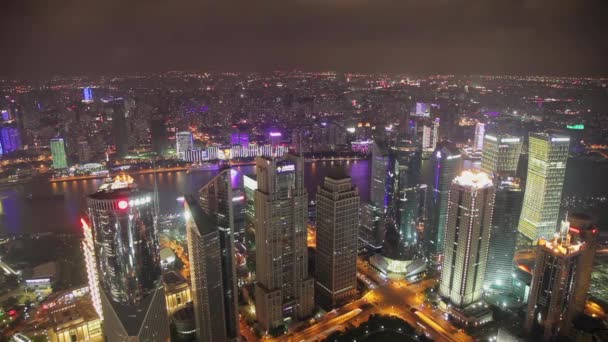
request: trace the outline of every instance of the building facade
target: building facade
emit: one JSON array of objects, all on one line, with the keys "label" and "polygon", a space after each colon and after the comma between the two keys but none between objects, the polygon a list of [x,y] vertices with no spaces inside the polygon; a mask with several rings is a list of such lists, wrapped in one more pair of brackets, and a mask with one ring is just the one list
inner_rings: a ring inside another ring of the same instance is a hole
[{"label": "building facade", "polygon": [[163,289],[160,279],[161,272],[158,241],[156,235],[153,193],[137,188],[129,176],[117,176],[114,180],[103,184],[98,191],[87,198],[88,212],[94,234],[96,263],[100,284],[100,294],[104,320],[104,332],[108,341],[169,341],[169,331],[167,313]]},{"label": "building facade", "polygon": [[58,138],[54,139],[51,139],[50,143],[51,153],[53,161],[53,169],[64,169],[68,167],[68,162],[65,143],[64,139]]},{"label": "building facade", "polygon": [[529,139],[529,156],[525,195],[518,230],[524,239],[531,243],[535,243],[540,237],[549,238],[553,235],[558,221],[569,148],[570,138],[562,135],[541,133],[531,133]]},{"label": "building facade", "polygon": [[545,341],[553,341],[559,336],[568,336],[572,329],[572,320],[580,311],[575,304],[576,298],[576,289],[581,282],[582,255],[585,247],[583,243],[579,242],[575,243],[571,241],[568,221],[563,221],[560,229],[551,240],[540,238],[537,243],[535,264],[529,298],[525,326],[527,332],[542,335]]},{"label": "building facade", "polygon": [[185,160],[186,155],[186,151],[193,149],[193,137],[191,132],[183,131],[185,132],[177,132],[175,140],[176,142],[176,154],[179,159]]},{"label": "building facade", "polygon": [[495,177],[515,177],[517,170],[522,146],[523,138],[505,134],[493,134],[489,133],[484,136],[483,152],[481,170]]},{"label": "building facade", "polygon": [[356,296],[356,267],[360,200],[358,189],[353,186],[350,178],[342,174],[326,176],[323,186],[318,186],[316,200],[316,217],[317,227],[315,280],[316,284],[315,292],[320,305],[329,310],[342,305]]},{"label": "building facade", "polygon": [[258,187],[255,194],[256,270],[256,290],[255,294],[257,319],[262,329],[267,330],[282,326],[285,317],[292,317],[297,320],[310,316],[314,308],[314,279],[308,275],[307,224],[308,197],[303,178],[303,159],[292,155],[288,155],[283,159],[277,159],[260,157],[256,158],[256,171]]},{"label": "building facade", "polygon": [[448,304],[457,309],[464,309],[481,301],[483,292],[483,283],[486,270],[486,264],[491,233],[492,215],[494,207],[495,188],[489,175],[485,173],[471,170],[466,170],[454,179],[451,185],[449,196],[445,248],[439,290],[440,295]]}]

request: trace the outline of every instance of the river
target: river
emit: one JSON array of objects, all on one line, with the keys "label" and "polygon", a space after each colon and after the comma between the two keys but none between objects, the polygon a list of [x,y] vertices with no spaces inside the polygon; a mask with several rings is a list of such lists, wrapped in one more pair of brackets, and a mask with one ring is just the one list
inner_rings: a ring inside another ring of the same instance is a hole
[{"label": "river", "polygon": [[[85,209],[85,197],[99,187],[103,180],[94,179],[62,182],[39,182],[19,185],[9,189],[0,190],[0,235],[13,235],[27,233],[60,232],[73,232],[79,229],[78,222]],[[195,192],[212,178],[218,171],[198,171],[189,173],[183,172],[174,172],[158,173],[159,205],[161,213],[174,213],[180,210],[180,204],[175,200],[180,196]],[[564,195],[608,195],[608,163],[602,164],[580,160],[569,161],[564,190]],[[311,200],[315,196],[316,188],[332,166],[344,166],[359,189],[363,202],[369,198],[369,189],[370,177],[369,162],[365,160],[358,161],[318,162],[305,164],[305,183]],[[153,174],[133,175],[134,180],[140,187],[153,189]],[[235,182],[240,179],[239,175],[253,173],[254,166],[241,166],[236,168]],[[607,223],[606,217],[602,217],[602,224]],[[26,198],[30,193],[34,199]],[[423,170],[429,169],[423,165]]]}]

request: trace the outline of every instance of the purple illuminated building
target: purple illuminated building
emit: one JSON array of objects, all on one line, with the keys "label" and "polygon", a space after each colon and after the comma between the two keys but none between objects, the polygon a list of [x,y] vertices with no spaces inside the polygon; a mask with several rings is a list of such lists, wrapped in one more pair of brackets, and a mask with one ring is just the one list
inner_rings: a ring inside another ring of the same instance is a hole
[{"label": "purple illuminated building", "polygon": [[276,145],[280,144],[282,137],[282,133],[277,131],[270,131],[268,134],[268,139],[271,145],[275,146]]},{"label": "purple illuminated building", "polygon": [[21,139],[20,134],[18,128],[13,125],[5,125],[0,128],[0,142],[1,146],[0,153],[4,154],[12,152],[21,149]]},{"label": "purple illuminated building", "polygon": [[245,133],[232,133],[231,136],[231,145],[235,145],[248,146],[249,142],[249,134]]}]

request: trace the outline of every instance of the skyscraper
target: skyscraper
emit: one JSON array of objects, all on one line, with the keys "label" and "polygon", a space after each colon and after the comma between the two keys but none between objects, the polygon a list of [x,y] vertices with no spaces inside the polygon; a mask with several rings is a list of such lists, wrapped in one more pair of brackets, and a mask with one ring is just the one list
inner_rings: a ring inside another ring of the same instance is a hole
[{"label": "skyscraper", "polygon": [[286,316],[302,319],[312,314],[314,307],[314,279],[308,275],[307,230],[306,226],[308,203],[307,193],[303,179],[303,159],[288,154],[284,159],[274,159],[262,157],[256,158],[256,171],[258,186],[255,196],[256,266],[256,312],[258,321],[263,330],[267,330],[280,326]]},{"label": "skyscraper", "polygon": [[360,200],[358,189],[352,185],[350,177],[346,176],[343,172],[334,171],[329,176],[325,177],[324,184],[317,189],[316,215],[317,229],[316,264],[315,274],[316,286],[315,292],[317,296],[319,304],[328,310],[335,308],[347,302],[356,295],[356,272],[357,246],[359,222],[359,206]]},{"label": "skyscraper", "polygon": [[137,188],[129,176],[118,176],[112,181],[103,184],[98,191],[87,198],[88,212],[94,233],[96,265],[99,276],[105,335],[108,341],[169,341],[169,331],[165,299],[160,277],[161,272],[158,241],[156,236],[154,206],[152,193]]},{"label": "skyscraper", "polygon": [[438,142],[439,133],[439,127],[440,119],[436,117],[431,123],[427,122],[423,123],[422,138],[422,147],[423,151],[430,151],[430,152],[434,151],[436,147]]},{"label": "skyscraper", "polygon": [[168,135],[164,115],[158,111],[153,113],[150,122],[150,134],[151,142],[152,149],[156,154],[161,156],[167,154],[168,139]]},{"label": "skyscraper", "polygon": [[[517,237],[517,229],[518,219],[520,215],[523,199],[523,193],[518,178],[495,178],[496,192],[494,210],[492,221],[490,244],[484,283],[484,287],[499,291],[509,291],[512,287],[513,260],[516,247]],[[484,152],[484,158],[487,151],[487,148]]]},{"label": "skyscraper", "polygon": [[561,135],[542,133],[531,133],[529,139],[529,157],[525,196],[518,228],[519,233],[529,242],[534,243],[541,237],[548,238],[552,236],[558,220],[569,147],[569,137]]},{"label": "skyscraper", "polygon": [[456,177],[451,184],[449,195],[447,222],[444,256],[440,281],[439,292],[450,308],[450,313],[465,324],[477,323],[486,320],[485,315],[472,314],[471,309],[476,307],[482,298],[483,290],[483,282],[486,270],[486,263],[491,231],[492,216],[494,205],[495,188],[489,175],[485,173],[472,170],[466,170]]},{"label": "skyscraper", "polygon": [[400,142],[397,146],[390,149],[388,159],[390,168],[385,171],[393,182],[387,185],[386,213],[384,217],[386,234],[383,247],[382,254],[389,264],[399,267],[392,267],[391,272],[407,273],[408,264],[419,256],[418,233],[417,229],[422,205],[421,164],[422,159],[420,147],[408,142]]},{"label": "skyscraper", "polygon": [[183,131],[185,132],[180,132],[176,133],[176,153],[178,158],[184,160],[185,158],[185,152],[193,148],[193,137],[191,132]]},{"label": "skyscraper", "polygon": [[484,138],[483,151],[481,170],[495,177],[515,177],[516,174],[522,147],[522,138],[515,136],[504,134],[493,134],[487,133]]},{"label": "skyscraper", "polygon": [[392,177],[392,166],[388,164],[390,163],[389,148],[385,141],[376,140],[372,145],[371,178],[370,201],[378,207],[385,209],[387,204],[388,196],[388,192],[387,187],[391,187],[393,182]]},{"label": "skyscraper", "polygon": [[580,280],[575,289],[574,300],[575,310],[579,313],[583,312],[591,282],[591,275],[598,245],[599,230],[595,225],[594,219],[589,215],[582,213],[569,213],[567,218],[570,224],[569,231],[573,243],[584,243],[585,247],[580,260],[581,264],[579,272]]},{"label": "skyscraper", "polygon": [[[218,265],[221,269],[222,279],[222,291],[224,319],[226,328],[225,334],[230,341],[236,340],[239,336],[238,314],[237,309],[238,295],[236,274],[235,251],[235,239],[234,208],[231,178],[231,169],[225,169],[206,185],[199,190],[199,203],[203,211],[209,216],[214,218],[219,235],[219,239],[221,256],[221,263],[214,266],[217,273]],[[214,312],[215,309],[212,305],[209,309]]]},{"label": "skyscraper", "polygon": [[5,123],[0,126],[0,154],[6,154],[21,149],[21,136],[19,127],[13,123]]},{"label": "skyscraper", "polygon": [[65,144],[64,140],[60,138],[54,138],[56,139],[51,139],[50,143],[51,153],[53,161],[53,168],[58,169],[63,169],[68,167],[68,163],[67,158]]},{"label": "skyscraper", "polygon": [[82,248],[85,266],[87,273],[87,281],[92,304],[99,317],[103,320],[103,313],[101,301],[99,278],[95,256],[95,246],[93,238],[93,232],[88,221],[83,218],[81,220],[81,225],[83,229],[83,235]]},{"label": "skyscraper", "polygon": [[113,99],[106,102],[105,107],[106,112],[110,115],[112,122],[112,135],[117,158],[123,158],[127,155],[129,146],[129,133],[127,118],[126,114],[125,103],[123,99]]},{"label": "skyscraper", "polygon": [[580,308],[575,305],[576,297],[576,289],[582,282],[581,263],[582,256],[585,246],[580,242],[575,243],[571,241],[568,222],[563,220],[559,232],[550,240],[541,237],[538,241],[536,249],[536,256],[525,324],[526,331],[533,333],[540,332],[546,341],[553,340],[559,335],[568,336],[572,327],[572,319],[580,312]]},{"label": "skyscraper", "polygon": [[[224,257],[222,247],[222,234],[218,222],[224,218],[210,214],[204,211],[198,201],[192,196],[186,196],[185,205],[187,235],[191,273],[191,288],[194,307],[197,341],[229,341],[228,326],[238,323],[235,317],[227,317],[227,312],[235,313],[231,308],[234,304],[234,294],[227,294],[224,287],[224,279],[230,279],[224,275],[226,270],[223,266]],[[221,173],[214,181],[221,182],[223,177]],[[205,187],[215,188],[213,181]],[[228,292],[232,291],[232,285],[228,285]],[[232,266],[227,272],[233,272]]]},{"label": "skyscraper", "polygon": [[436,148],[431,158],[432,175],[431,186],[431,193],[429,197],[429,221],[425,229],[424,235],[426,252],[432,254],[437,254],[442,252],[444,247],[445,229],[448,209],[448,198],[452,180],[460,173],[462,166],[462,161],[460,149],[452,141],[444,140]]},{"label": "skyscraper", "polygon": [[485,125],[484,123],[477,122],[475,128],[475,133],[474,138],[473,149],[477,151],[482,151],[484,146]]}]

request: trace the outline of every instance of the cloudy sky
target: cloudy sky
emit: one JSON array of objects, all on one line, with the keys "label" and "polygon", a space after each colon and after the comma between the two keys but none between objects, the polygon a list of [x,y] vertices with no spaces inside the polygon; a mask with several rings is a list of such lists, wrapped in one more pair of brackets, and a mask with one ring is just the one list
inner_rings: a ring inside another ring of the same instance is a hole
[{"label": "cloudy sky", "polygon": [[262,71],[293,68],[308,70],[423,73],[544,74],[557,75],[608,75],[608,0],[273,0],[0,0],[0,75],[19,76],[38,76],[59,73],[188,70]]}]

